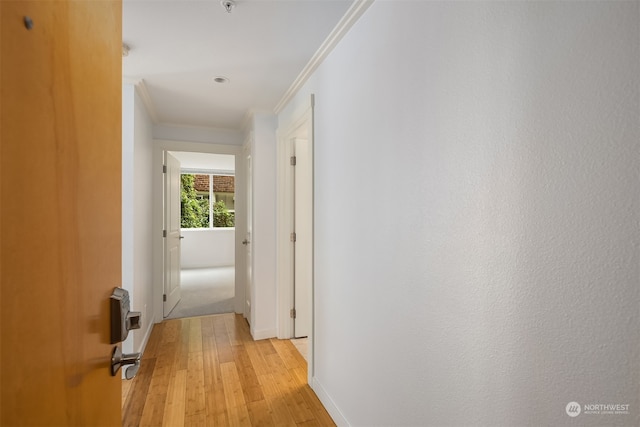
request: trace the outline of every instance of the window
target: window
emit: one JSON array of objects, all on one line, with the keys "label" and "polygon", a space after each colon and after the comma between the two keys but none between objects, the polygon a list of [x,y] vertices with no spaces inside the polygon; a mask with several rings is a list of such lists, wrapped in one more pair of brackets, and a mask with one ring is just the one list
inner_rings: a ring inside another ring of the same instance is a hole
[{"label": "window", "polygon": [[235,227],[235,177],[231,175],[203,174],[181,174],[182,187],[181,196],[181,228]]}]

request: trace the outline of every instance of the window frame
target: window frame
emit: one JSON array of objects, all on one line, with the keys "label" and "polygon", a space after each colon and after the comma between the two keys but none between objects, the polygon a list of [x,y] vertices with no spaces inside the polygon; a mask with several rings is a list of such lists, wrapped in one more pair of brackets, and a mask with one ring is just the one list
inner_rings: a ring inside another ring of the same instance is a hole
[{"label": "window frame", "polygon": [[[181,168],[180,173],[182,175],[186,174],[193,175],[208,175],[209,179],[209,226],[207,227],[189,228],[187,229],[194,230],[226,229],[235,229],[235,198],[236,194],[235,181],[235,171],[231,170],[215,170],[205,169]],[[234,189],[233,193],[234,203],[234,209],[227,209],[234,214],[234,227],[215,227],[213,219],[214,217],[214,205],[216,200],[213,183],[213,176],[230,176],[234,177]]]}]

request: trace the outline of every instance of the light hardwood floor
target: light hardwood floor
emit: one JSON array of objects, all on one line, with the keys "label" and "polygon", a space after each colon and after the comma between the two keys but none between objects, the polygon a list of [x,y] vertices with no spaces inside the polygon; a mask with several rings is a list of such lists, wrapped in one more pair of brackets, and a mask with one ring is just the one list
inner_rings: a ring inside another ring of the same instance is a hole
[{"label": "light hardwood floor", "polygon": [[218,315],[170,320],[154,326],[138,375],[131,381],[123,380],[123,426],[296,426],[334,426],[333,421],[307,383],[306,362],[290,341],[276,339],[252,341],[246,321],[239,315],[224,314]]}]

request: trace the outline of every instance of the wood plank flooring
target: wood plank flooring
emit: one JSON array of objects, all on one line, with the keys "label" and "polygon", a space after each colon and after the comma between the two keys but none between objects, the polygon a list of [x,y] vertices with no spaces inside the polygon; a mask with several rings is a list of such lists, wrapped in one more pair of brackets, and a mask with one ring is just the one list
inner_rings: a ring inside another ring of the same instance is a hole
[{"label": "wood plank flooring", "polygon": [[290,341],[276,339],[252,341],[246,321],[240,315],[222,314],[218,315],[170,320],[154,326],[137,377],[131,381],[123,380],[123,426],[297,426],[336,426],[307,383],[307,363]]}]

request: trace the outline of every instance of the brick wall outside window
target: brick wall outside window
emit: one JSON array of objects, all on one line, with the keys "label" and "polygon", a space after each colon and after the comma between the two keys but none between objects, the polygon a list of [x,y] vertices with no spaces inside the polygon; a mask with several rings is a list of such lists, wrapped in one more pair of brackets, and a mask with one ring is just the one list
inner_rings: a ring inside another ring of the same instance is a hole
[{"label": "brick wall outside window", "polygon": [[235,189],[235,181],[234,176],[214,176],[213,178],[214,192],[233,193]]},{"label": "brick wall outside window", "polygon": [[209,190],[209,176],[207,175],[195,175],[194,187],[196,191],[201,192],[208,192]]},{"label": "brick wall outside window", "polygon": [[[214,192],[229,193],[233,193],[235,189],[235,176],[214,176]],[[194,186],[196,191],[201,192],[209,192],[209,175],[195,175],[195,179]]]}]

